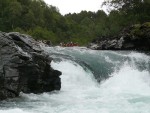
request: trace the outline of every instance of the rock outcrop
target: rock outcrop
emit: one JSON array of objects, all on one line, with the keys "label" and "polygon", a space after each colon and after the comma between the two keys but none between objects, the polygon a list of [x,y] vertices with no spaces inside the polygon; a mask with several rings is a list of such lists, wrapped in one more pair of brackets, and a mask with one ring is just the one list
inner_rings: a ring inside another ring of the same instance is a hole
[{"label": "rock outcrop", "polygon": [[50,64],[52,60],[41,48],[39,44],[31,37],[23,34],[17,33],[11,32],[13,33],[8,33],[0,32],[0,100],[3,100],[9,98],[13,98],[19,96],[20,91],[21,92],[28,93],[36,93],[49,92],[55,90],[60,90],[61,86],[61,82],[60,78],[61,72],[53,69],[51,68]]},{"label": "rock outcrop", "polygon": [[111,37],[104,37],[98,38],[94,40],[93,41],[93,42],[88,45],[88,48],[99,50],[132,50],[145,51],[149,51],[150,49],[150,22],[149,22],[142,24],[143,25],[138,24],[130,27],[123,30],[119,35]]}]

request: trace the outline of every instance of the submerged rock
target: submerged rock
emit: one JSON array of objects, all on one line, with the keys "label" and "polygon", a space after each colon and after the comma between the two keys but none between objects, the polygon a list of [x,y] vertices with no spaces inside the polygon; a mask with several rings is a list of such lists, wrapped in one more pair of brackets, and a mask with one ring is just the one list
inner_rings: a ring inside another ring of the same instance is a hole
[{"label": "submerged rock", "polygon": [[97,50],[134,50],[145,51],[149,51],[150,49],[150,22],[149,22],[142,24],[143,25],[138,24],[127,28],[122,31],[119,35],[111,37],[104,37],[98,38],[94,40],[93,41],[93,42],[88,45],[88,49],[89,48]]},{"label": "submerged rock", "polygon": [[36,93],[49,92],[55,90],[60,90],[61,86],[61,82],[60,78],[61,72],[53,69],[52,68],[50,64],[52,60],[41,48],[39,44],[31,37],[30,36],[14,32],[10,33],[8,33],[0,32],[0,100],[17,97],[17,95],[18,97],[20,92],[29,93]]}]

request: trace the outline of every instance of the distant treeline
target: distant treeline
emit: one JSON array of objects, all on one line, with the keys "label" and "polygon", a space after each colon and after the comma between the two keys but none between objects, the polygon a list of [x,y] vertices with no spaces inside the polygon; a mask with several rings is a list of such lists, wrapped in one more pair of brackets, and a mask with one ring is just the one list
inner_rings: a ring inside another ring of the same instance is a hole
[{"label": "distant treeline", "polygon": [[60,14],[58,9],[54,6],[49,5],[47,4],[42,0],[0,0],[0,31],[8,32],[13,31],[15,31],[28,34],[33,36],[34,38],[38,39],[51,40],[53,44],[57,44],[61,42],[66,42],[70,41],[79,43],[80,45],[84,45],[91,41],[92,40],[98,37],[105,36],[109,36],[117,34],[121,30],[125,27],[126,27],[133,24],[143,23],[149,21],[150,21],[150,0],[112,0],[104,2],[103,5],[107,6],[108,7],[116,7],[114,8],[118,10],[111,10],[111,12],[107,15],[104,11],[100,10],[96,12],[92,12],[82,11],[80,13],[68,14],[64,16]]}]

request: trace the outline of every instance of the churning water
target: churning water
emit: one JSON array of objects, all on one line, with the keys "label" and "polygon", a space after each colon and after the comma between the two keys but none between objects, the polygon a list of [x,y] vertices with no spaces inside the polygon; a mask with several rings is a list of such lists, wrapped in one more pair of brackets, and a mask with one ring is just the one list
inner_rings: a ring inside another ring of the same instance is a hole
[{"label": "churning water", "polygon": [[44,48],[54,59],[51,64],[53,68],[62,71],[61,79],[62,83],[61,91],[56,91],[49,93],[44,93],[39,95],[33,94],[21,94],[20,98],[13,99],[1,102],[0,105],[0,113],[150,113],[150,61],[150,57],[144,54],[135,52],[127,51],[118,52],[110,51],[97,51],[91,50],[84,48],[67,48],[56,47],[52,48]]}]

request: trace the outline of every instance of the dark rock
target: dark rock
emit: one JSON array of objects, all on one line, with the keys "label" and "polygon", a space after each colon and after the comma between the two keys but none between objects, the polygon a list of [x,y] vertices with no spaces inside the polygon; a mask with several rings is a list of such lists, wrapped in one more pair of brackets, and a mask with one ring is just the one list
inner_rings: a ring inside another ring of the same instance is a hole
[{"label": "dark rock", "polygon": [[140,24],[129,27],[123,30],[119,35],[111,37],[101,37],[94,40],[86,47],[97,50],[131,50],[146,51],[150,51],[150,22],[146,22],[148,23],[145,23],[141,25]]},{"label": "dark rock", "polygon": [[61,72],[53,69],[50,65],[52,58],[51,58],[43,51],[38,43],[31,37],[30,36],[18,33],[8,33],[0,32],[0,100],[17,97],[21,91],[25,93],[38,93],[49,92],[55,90],[60,90],[61,86],[61,82],[60,78]]},{"label": "dark rock", "polygon": [[46,43],[48,46],[52,46],[52,42],[49,40],[47,40]]},{"label": "dark rock", "polygon": [[49,40],[37,40],[39,43],[44,44],[44,45],[49,47],[52,46],[52,42]]}]

